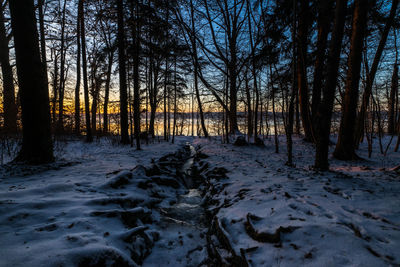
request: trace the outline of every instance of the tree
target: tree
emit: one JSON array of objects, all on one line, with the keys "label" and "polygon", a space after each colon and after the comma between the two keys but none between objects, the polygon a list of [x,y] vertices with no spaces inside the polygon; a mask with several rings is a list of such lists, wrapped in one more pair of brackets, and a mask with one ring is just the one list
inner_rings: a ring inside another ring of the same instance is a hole
[{"label": "tree", "polygon": [[305,140],[313,142],[314,140],[312,125],[311,116],[309,108],[309,92],[307,78],[307,46],[308,32],[310,12],[309,1],[305,0],[300,0],[300,7],[298,27],[298,31],[297,60],[297,72],[300,112],[305,136]]},{"label": "tree", "polygon": [[203,133],[205,137],[208,137],[208,132],[205,124],[203,108],[200,96],[198,78],[198,63],[199,65],[197,46],[197,42],[195,34],[196,34],[195,22],[194,13],[193,1],[191,0],[190,1],[190,16],[191,26],[190,39],[192,51],[193,64],[194,69],[193,73],[194,77],[194,88],[200,115],[200,121]]},{"label": "tree", "polygon": [[66,76],[65,63],[66,59],[65,38],[66,15],[66,5],[67,1],[65,0],[64,1],[62,10],[61,27],[61,37],[60,44],[61,42],[60,53],[60,75],[59,94],[58,113],[57,132],[59,133],[63,133],[64,129],[64,102],[65,86]]},{"label": "tree", "polygon": [[85,115],[86,123],[86,141],[88,142],[92,142],[93,140],[92,131],[90,121],[89,93],[88,79],[87,68],[86,45],[85,27],[84,4],[84,0],[79,0],[78,5],[78,16],[80,19],[80,28],[82,56],[82,70],[84,90]]},{"label": "tree", "polygon": [[372,88],[381,57],[385,46],[388,35],[394,21],[396,14],[399,0],[393,0],[389,17],[388,17],[383,31],[381,37],[370,71],[367,75],[366,86],[363,94],[361,106],[360,111],[357,118],[355,132],[354,136],[355,142],[356,147],[363,137],[364,133],[364,125],[366,110],[372,90]]},{"label": "tree", "polygon": [[314,122],[318,107],[321,100],[321,93],[323,85],[324,78],[324,74],[327,43],[327,38],[329,33],[332,16],[332,10],[334,1],[330,0],[317,0],[318,8],[318,16],[317,20],[318,36],[317,44],[316,57],[314,67],[314,74],[312,94],[311,114]]},{"label": "tree", "polygon": [[39,46],[39,42],[33,0],[21,0],[19,1],[10,1],[9,6],[10,6],[11,20],[14,37],[17,71],[20,91],[22,114],[23,138],[21,149],[15,161],[21,161],[37,164],[49,162],[54,160],[50,126],[50,120],[49,97],[45,78],[45,74],[41,60]]},{"label": "tree", "polygon": [[369,6],[371,0],[366,3],[360,0],[355,0],[352,25],[352,31],[350,45],[350,52],[347,64],[348,69],[347,71],[345,87],[345,95],[343,101],[342,115],[340,124],[338,140],[334,153],[335,158],[342,160],[352,160],[360,158],[355,153],[354,135],[358,97],[361,63],[363,47],[363,42],[366,30],[367,22],[367,17]]},{"label": "tree", "polygon": [[140,52],[141,44],[140,40],[141,28],[141,24],[139,14],[139,5],[140,4],[136,3],[135,10],[132,3],[132,15],[134,23],[132,27],[133,47],[133,68],[134,90],[134,104],[133,102],[134,110],[134,134],[136,142],[136,149],[140,151],[140,133],[141,129],[140,125],[141,121],[140,116],[141,116],[140,109],[140,78],[139,74],[140,62]]},{"label": "tree", "polygon": [[[216,66],[217,68],[225,73],[229,81],[229,107],[221,101],[221,99],[217,98],[218,102],[224,107],[228,114],[229,120],[229,130],[231,134],[235,134],[238,130],[237,111],[238,80],[240,72],[244,65],[245,61],[240,57],[239,40],[246,18],[243,14],[246,7],[246,1],[240,1],[236,0],[232,1],[225,0],[221,1],[217,1],[215,9],[208,0],[204,0],[204,6],[206,18],[209,25],[213,46],[215,47],[216,52],[214,52],[209,49],[201,42],[201,46],[206,53],[209,53],[217,59],[225,63],[226,71],[221,68]],[[212,15],[210,6],[218,15],[212,14],[217,18],[222,14],[222,20],[217,24],[221,23],[220,31],[223,31],[224,38],[218,37],[214,20],[215,19]],[[206,83],[205,86],[212,91],[213,95],[217,96],[215,90]],[[204,84],[205,82],[202,75],[198,75]],[[220,40],[225,39],[225,43],[221,45]]]},{"label": "tree", "polygon": [[10,64],[9,58],[8,37],[6,31],[5,25],[4,10],[6,6],[7,1],[0,1],[0,63],[2,71],[3,83],[3,97],[4,119],[4,127],[6,132],[11,133],[15,133],[17,130],[17,109],[15,101],[15,94],[12,68]]},{"label": "tree", "polygon": [[81,114],[80,103],[80,95],[81,73],[81,40],[80,42],[81,36],[80,30],[81,26],[80,24],[81,18],[80,10],[78,7],[78,13],[76,25],[76,36],[77,50],[76,55],[77,53],[76,66],[76,76],[75,97],[75,133],[76,135],[80,135]]},{"label": "tree", "polygon": [[121,138],[121,143],[126,144],[130,143],[129,139],[128,128],[128,100],[127,87],[126,74],[125,43],[125,34],[123,12],[123,0],[117,0],[118,32],[117,38],[118,44],[118,52],[119,72],[120,94],[120,116]]},{"label": "tree", "polygon": [[333,107],[336,88],[342,42],[343,37],[347,4],[347,0],[336,0],[335,19],[329,51],[327,63],[327,73],[326,82],[323,88],[323,96],[316,112],[315,127],[316,145],[315,168],[323,170],[327,170],[329,167],[328,159],[329,145],[329,139]]},{"label": "tree", "polygon": [[395,108],[396,96],[398,93],[398,69],[397,50],[396,52],[396,57],[395,62],[393,68],[393,72],[391,82],[391,86],[389,102],[388,121],[388,134],[393,135],[399,130],[397,128],[396,130],[395,115]]}]

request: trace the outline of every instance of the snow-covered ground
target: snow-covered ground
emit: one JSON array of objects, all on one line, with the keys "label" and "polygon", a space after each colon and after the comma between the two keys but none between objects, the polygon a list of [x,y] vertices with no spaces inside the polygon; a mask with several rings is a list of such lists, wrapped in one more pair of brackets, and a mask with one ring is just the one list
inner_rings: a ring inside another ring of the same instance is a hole
[{"label": "snow-covered ground", "polygon": [[[153,206],[176,200],[175,189],[166,187],[161,188],[141,189],[137,185],[148,179],[140,165],[149,165],[151,161],[159,158],[168,153],[174,152],[188,140],[181,138],[176,144],[160,143],[144,145],[142,152],[128,146],[122,146],[106,138],[90,145],[79,141],[66,143],[62,149],[57,149],[57,163],[39,167],[7,165],[0,168],[0,266],[57,266],[71,266],[78,265],[87,266],[104,263],[107,267],[109,262],[115,262],[120,265],[135,265],[131,257],[140,262],[159,235],[146,220],[152,220],[155,215],[148,216]],[[142,231],[141,240],[134,235],[135,231]],[[165,196],[158,196],[164,192]],[[133,255],[138,253],[143,255]]]},{"label": "snow-covered ground", "polygon": [[[194,143],[202,146],[201,151],[210,156],[207,160],[212,165],[222,167],[228,170],[228,179],[211,180],[211,189],[218,194],[211,195],[212,205],[207,208],[214,214],[214,230],[219,236],[216,248],[229,264],[235,262],[240,265],[263,266],[400,266],[400,175],[390,168],[400,164],[400,152],[394,153],[391,148],[385,158],[378,153],[378,147],[374,148],[373,158],[365,161],[347,163],[330,159],[332,171],[323,173],[314,171],[310,168],[313,163],[314,151],[312,146],[299,139],[294,139],[294,160],[296,167],[283,166],[286,160],[285,143],[281,139],[280,154],[275,154],[272,141],[267,141],[265,149],[254,146],[237,147],[230,145],[222,145],[215,141],[197,139]],[[361,146],[360,156],[367,158],[366,148]]]},{"label": "snow-covered ground", "polygon": [[[212,264],[206,259],[212,255],[214,264],[224,263],[245,266],[400,266],[400,176],[393,168],[400,164],[400,153],[394,153],[392,147],[384,158],[375,147],[372,159],[349,163],[331,160],[331,172],[320,173],[312,170],[314,151],[312,146],[299,139],[294,140],[294,167],[286,167],[285,141],[281,140],[280,153],[276,155],[272,141],[267,140],[264,148],[253,146],[236,147],[231,144],[221,144],[219,138],[205,139],[178,137],[176,144],[161,142],[144,146],[142,151],[104,139],[92,144],[75,141],[57,145],[57,163],[39,167],[8,165],[0,166],[0,266],[112,266],[137,266],[193,266]],[[171,154],[182,148],[187,141],[209,157],[195,163],[206,183],[198,190],[185,188],[174,166],[180,166],[187,158]],[[360,155],[367,158],[366,147],[361,146]],[[203,203],[207,205],[209,220],[204,216]],[[227,170],[225,178],[221,167]],[[212,219],[212,228],[207,229]]]}]

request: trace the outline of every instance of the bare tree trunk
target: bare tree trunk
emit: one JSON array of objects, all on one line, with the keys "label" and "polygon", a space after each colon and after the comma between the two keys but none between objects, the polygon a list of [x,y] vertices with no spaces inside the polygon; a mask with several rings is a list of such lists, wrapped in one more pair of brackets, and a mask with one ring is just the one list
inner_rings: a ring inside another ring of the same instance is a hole
[{"label": "bare tree trunk", "polygon": [[64,124],[63,120],[64,112],[64,101],[65,73],[65,61],[66,57],[65,44],[65,34],[66,12],[66,4],[67,0],[64,0],[61,22],[61,37],[60,44],[61,42],[60,53],[61,53],[60,58],[60,75],[59,94],[58,113],[57,132],[60,134],[64,132]]},{"label": "bare tree trunk", "polygon": [[2,71],[3,89],[3,97],[4,119],[4,128],[7,133],[16,133],[17,129],[17,108],[15,100],[15,92],[13,78],[13,73],[12,68],[10,64],[9,57],[9,51],[8,44],[7,35],[5,27],[5,20],[4,16],[3,3],[0,3],[0,63]]},{"label": "bare tree trunk", "polygon": [[117,0],[118,29],[118,44],[119,66],[119,72],[120,94],[120,119],[121,139],[121,143],[126,144],[130,143],[129,139],[128,128],[128,98],[127,93],[126,70],[125,45],[125,34],[124,23],[123,0]]},{"label": "bare tree trunk", "polygon": [[174,143],[175,139],[175,132],[176,124],[177,106],[177,78],[176,61],[176,57],[175,55],[174,62],[174,106],[173,123],[173,128],[172,143]]},{"label": "bare tree trunk", "polygon": [[395,60],[391,82],[391,87],[389,103],[389,109],[388,128],[388,132],[391,136],[398,132],[398,125],[396,125],[396,120],[397,116],[396,112],[397,108],[396,102],[398,93],[398,52],[396,38],[396,33],[394,37],[395,49]]},{"label": "bare tree trunk", "polygon": [[194,86],[195,92],[200,114],[200,120],[203,133],[205,137],[208,137],[208,132],[205,124],[203,110],[198,85],[198,63],[197,44],[196,37],[194,36],[196,32],[194,14],[194,9],[192,0],[190,0],[191,18],[191,34],[190,38],[192,45],[192,50],[194,62]]},{"label": "bare tree trunk", "polygon": [[167,122],[167,94],[168,96],[167,90],[167,86],[168,68],[168,59],[166,59],[165,67],[164,82],[164,88],[163,103],[164,107],[163,105],[164,111],[163,109],[164,115],[164,119],[163,123],[164,129],[164,140],[167,141],[168,141]]},{"label": "bare tree trunk", "polygon": [[363,47],[363,43],[367,20],[368,6],[370,2],[366,3],[360,0],[355,0],[355,6],[353,16],[351,41],[350,48],[350,52],[348,60],[348,69],[347,73],[345,95],[343,101],[342,115],[339,132],[338,141],[333,155],[338,159],[343,160],[351,160],[360,158],[355,153],[354,133],[356,118],[356,113],[358,97],[361,63]]},{"label": "bare tree trunk", "polygon": [[159,65],[155,66],[152,55],[150,55],[150,72],[152,76],[153,74],[153,86],[151,87],[152,91],[151,89],[149,96],[150,100],[150,117],[149,132],[152,136],[154,139],[155,135],[155,131],[154,129],[156,110],[157,106],[158,86],[158,78],[159,68],[158,66]]},{"label": "bare tree trunk", "polygon": [[136,4],[136,18],[137,22],[135,24],[133,33],[134,37],[134,64],[133,62],[134,93],[133,105],[134,111],[134,134],[136,141],[136,150],[140,150],[140,138],[141,124],[140,126],[141,121],[140,114],[141,116],[140,109],[140,79],[139,75],[140,57],[140,31],[141,33],[140,26],[138,21],[139,19],[139,15],[138,4]]},{"label": "bare tree trunk", "polygon": [[104,104],[103,109],[103,132],[104,134],[108,133],[109,122],[108,113],[109,95],[110,89],[111,75],[113,62],[114,56],[114,51],[110,51],[108,57],[108,64],[106,77],[105,88]]},{"label": "bare tree trunk", "polygon": [[79,11],[78,12],[76,33],[77,51],[76,72],[76,76],[75,97],[75,134],[80,135],[81,131],[80,127],[81,121],[80,96],[81,73],[81,44],[80,40],[81,36],[80,29],[80,19],[81,21],[80,15],[81,15]]},{"label": "bare tree trunk", "polygon": [[22,115],[23,135],[22,147],[15,161],[26,161],[30,163],[38,164],[53,161],[53,147],[50,126],[50,120],[49,97],[45,78],[45,74],[41,60],[38,35],[33,0],[22,0],[18,1],[10,1],[9,5],[10,7],[12,30],[13,29],[18,78],[21,100]]},{"label": "bare tree trunk", "polygon": [[334,27],[332,33],[332,37],[329,49],[329,53],[327,63],[327,76],[325,84],[323,88],[323,97],[318,107],[315,119],[316,150],[315,163],[315,168],[323,170],[328,170],[329,166],[328,158],[329,148],[329,140],[333,108],[336,89],[341,50],[343,37],[347,5],[347,0],[336,0],[335,18]]},{"label": "bare tree trunk", "polygon": [[[296,81],[297,89],[295,95],[295,127],[295,131],[297,135],[300,135],[300,117],[299,104],[299,100],[298,83],[297,79],[296,77]],[[297,75],[297,72],[296,73]]]},{"label": "bare tree trunk", "polygon": [[293,10],[294,16],[293,14],[292,29],[292,65],[293,63],[292,72],[292,84],[290,100],[288,110],[288,116],[286,129],[287,147],[287,155],[288,159],[286,163],[289,167],[293,165],[293,144],[292,137],[293,133],[294,115],[294,102],[296,97],[297,85],[296,72],[297,68],[296,51],[296,37],[297,5],[296,0],[293,0]]},{"label": "bare tree trunk", "polygon": [[367,76],[366,86],[363,94],[361,106],[356,122],[356,126],[354,135],[355,143],[357,147],[364,134],[363,132],[364,128],[364,121],[366,106],[369,101],[369,98],[371,94],[374,81],[383,50],[385,46],[389,31],[392,26],[396,13],[399,0],[393,0],[392,3],[390,14],[384,28],[374,59],[371,69]]},{"label": "bare tree trunk", "polygon": [[391,83],[390,97],[389,102],[389,109],[388,114],[389,112],[388,125],[388,134],[392,135],[396,133],[395,120],[395,100],[396,96],[398,93],[398,72],[397,59],[394,65]]},{"label": "bare tree trunk", "polygon": [[253,119],[251,103],[251,97],[249,83],[247,75],[247,71],[246,70],[245,79],[245,86],[247,110],[248,114],[247,115],[247,134],[249,138],[252,136],[253,132],[253,127],[252,123]]},{"label": "bare tree trunk", "polygon": [[83,4],[84,0],[79,0],[78,6],[78,11],[80,19],[81,35],[82,60],[82,65],[84,92],[85,111],[86,125],[86,141],[88,142],[92,142],[93,140],[91,125],[90,120],[89,91],[88,80],[87,67],[86,46],[85,25],[84,10],[84,6]]},{"label": "bare tree trunk", "polygon": [[48,87],[48,81],[47,68],[46,49],[45,29],[44,28],[44,20],[43,7],[45,3],[45,0],[38,0],[38,6],[39,20],[40,40],[41,58],[43,67],[45,70],[45,78],[47,89]]},{"label": "bare tree trunk", "polygon": [[301,118],[303,126],[305,136],[305,140],[312,142],[314,141],[311,117],[309,107],[309,97],[307,77],[307,39],[309,23],[308,24],[309,14],[309,1],[305,0],[300,0],[299,28],[298,31],[298,53],[297,74],[299,93],[299,99]]},{"label": "bare tree trunk", "polygon": [[312,96],[311,113],[314,122],[317,112],[318,106],[321,100],[321,93],[324,82],[325,57],[327,45],[327,39],[329,32],[331,21],[333,4],[333,0],[319,0],[318,3],[318,20],[317,18],[318,35],[316,55],[316,58],[314,66],[314,74]]},{"label": "bare tree trunk", "polygon": [[54,52],[54,66],[53,85],[53,89],[52,108],[52,118],[53,128],[55,125],[57,120],[56,119],[56,113],[58,90],[58,80],[59,82],[58,75],[58,56],[56,52]]}]

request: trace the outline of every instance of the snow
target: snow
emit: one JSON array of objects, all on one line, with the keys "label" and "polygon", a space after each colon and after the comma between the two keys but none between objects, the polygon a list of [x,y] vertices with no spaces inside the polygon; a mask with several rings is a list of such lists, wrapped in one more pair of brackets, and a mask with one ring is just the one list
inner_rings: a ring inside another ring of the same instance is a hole
[{"label": "snow", "polygon": [[[251,145],[238,147],[231,144],[222,144],[218,137],[208,139],[200,138],[178,137],[175,144],[159,142],[143,146],[141,152],[103,137],[92,144],[75,141],[56,144],[57,162],[42,166],[31,166],[8,164],[0,167],[0,266],[71,266],[115,265],[120,266],[199,266],[217,262],[207,253],[212,247],[220,256],[219,263],[238,263],[251,266],[400,266],[400,176],[394,167],[400,165],[400,153],[393,152],[393,143],[386,156],[380,155],[376,140],[372,159],[367,159],[367,147],[363,143],[358,153],[366,161],[344,162],[331,159],[331,172],[317,172],[312,169],[314,150],[313,146],[294,137],[294,167],[285,166],[286,158],[284,137],[280,137],[280,153],[276,155],[273,140],[265,140],[266,147]],[[185,184],[194,187],[196,183],[181,181],[176,166],[193,164],[183,158],[167,158],[188,142],[198,149],[198,153],[209,155],[193,161],[205,182],[198,188],[185,188]],[[153,168],[155,161],[162,169]],[[384,138],[384,146],[390,138]]]},{"label": "snow", "polygon": [[[134,225],[129,225],[129,219],[121,220],[124,214],[132,214],[154,202],[160,200],[149,196],[147,191],[138,188],[136,183],[145,178],[141,168],[133,169],[139,165],[146,165],[165,154],[176,151],[180,144],[157,143],[147,146],[141,151],[137,151],[133,148],[116,144],[106,139],[91,144],[80,142],[67,142],[61,152],[57,151],[58,159],[56,163],[43,167],[41,172],[37,167],[22,166],[8,166],[1,169],[0,190],[0,266],[22,266],[29,262],[29,266],[76,266],[87,258],[103,257],[107,253],[106,258],[120,258],[122,262],[134,266],[127,243],[122,240]],[[124,185],[113,187],[112,183],[123,177],[136,182],[127,181]],[[150,236],[153,230],[148,230]]]},{"label": "snow", "polygon": [[[400,264],[400,198],[400,180],[398,174],[388,169],[400,163],[400,153],[389,152],[386,157],[375,153],[374,158],[361,162],[346,163],[331,159],[332,171],[324,173],[313,171],[310,167],[313,162],[314,151],[312,146],[299,139],[294,139],[295,168],[284,166],[285,158],[285,141],[281,140],[280,154],[275,154],[272,141],[268,141],[265,149],[254,146],[237,147],[230,145],[221,145],[217,140],[207,141],[198,139],[194,143],[202,146],[201,151],[211,157],[206,160],[212,165],[227,168],[229,179],[210,182],[219,188],[218,194],[210,196],[216,204],[207,208],[216,211],[215,218],[219,222],[235,253],[246,259],[248,265],[257,266],[383,266]],[[291,231],[278,233],[278,240],[259,242],[250,237],[246,227],[248,219],[257,233],[266,233],[271,235],[282,229],[290,227]],[[362,146],[360,155],[367,158],[367,150]],[[255,216],[256,220],[246,218]]]}]

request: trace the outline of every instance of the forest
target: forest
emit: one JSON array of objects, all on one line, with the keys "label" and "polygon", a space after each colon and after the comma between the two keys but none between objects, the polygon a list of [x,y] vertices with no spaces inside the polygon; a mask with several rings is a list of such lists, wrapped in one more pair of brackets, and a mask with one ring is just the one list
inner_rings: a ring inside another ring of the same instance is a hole
[{"label": "forest", "polygon": [[399,49],[400,23],[399,0],[49,0],[0,0],[0,266],[21,266],[28,262],[33,266],[400,266],[400,152]]}]

